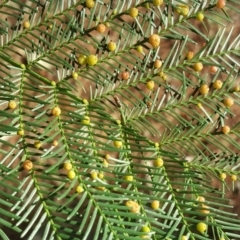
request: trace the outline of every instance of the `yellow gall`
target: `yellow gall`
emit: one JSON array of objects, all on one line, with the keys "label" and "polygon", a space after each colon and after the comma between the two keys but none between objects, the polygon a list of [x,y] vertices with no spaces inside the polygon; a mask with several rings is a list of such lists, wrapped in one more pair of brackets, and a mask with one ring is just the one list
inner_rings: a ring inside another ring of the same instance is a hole
[{"label": "yellow gall", "polygon": [[107,46],[108,50],[111,51],[115,51],[116,47],[116,43],[112,41],[110,41]]},{"label": "yellow gall", "polygon": [[121,78],[124,80],[128,80],[130,75],[129,76],[129,72],[126,71],[121,73]]},{"label": "yellow gall", "polygon": [[70,180],[74,179],[76,175],[74,171],[75,170],[70,170],[67,174],[67,176]]},{"label": "yellow gall", "polygon": [[167,80],[167,76],[164,74],[162,77],[162,78],[165,82]]},{"label": "yellow gall", "polygon": [[223,82],[221,80],[217,80],[213,83],[213,87],[216,89],[221,89],[222,88]]},{"label": "yellow gall", "polygon": [[138,9],[136,8],[130,8],[129,11],[129,15],[134,18],[136,18],[138,15]]},{"label": "yellow gall", "polygon": [[197,225],[197,230],[201,233],[203,234],[207,229],[207,225],[205,223],[201,222],[200,221]]},{"label": "yellow gall", "polygon": [[97,179],[98,177],[98,172],[97,171],[93,171],[93,173],[92,171],[90,175],[93,180]]},{"label": "yellow gall", "polygon": [[149,3],[145,3],[144,6],[145,8],[150,9]]},{"label": "yellow gall", "polygon": [[160,70],[159,75],[162,79],[164,75],[164,73],[165,72],[161,71]]},{"label": "yellow gall", "polygon": [[19,129],[17,133],[17,135],[22,136],[24,135],[24,130],[23,129]]},{"label": "yellow gall", "polygon": [[232,181],[236,181],[237,180],[237,176],[235,175],[231,175],[231,179]]},{"label": "yellow gall", "polygon": [[223,126],[222,129],[222,133],[227,134],[229,133],[231,129],[230,128],[229,126]]},{"label": "yellow gall", "polygon": [[162,5],[163,1],[164,0],[153,0],[153,6],[158,6]]},{"label": "yellow gall", "polygon": [[188,240],[187,236],[183,235],[181,238],[181,240]]},{"label": "yellow gall", "polygon": [[17,105],[15,101],[14,100],[10,100],[8,104],[8,108],[11,109],[15,109]]},{"label": "yellow gall", "polygon": [[89,9],[94,7],[95,3],[93,0],[86,0],[86,7],[89,8]]},{"label": "yellow gall", "polygon": [[238,85],[233,88],[233,92],[239,92],[240,90],[240,86]]},{"label": "yellow gall", "polygon": [[202,84],[199,89],[199,91],[202,95],[206,95],[209,91],[209,86],[206,84]]},{"label": "yellow gall", "polygon": [[25,70],[26,68],[25,64],[20,64],[20,67]]},{"label": "yellow gall", "polygon": [[85,55],[80,55],[78,58],[78,63],[81,65],[83,65],[87,63],[87,56]]},{"label": "yellow gall", "polygon": [[221,180],[225,180],[227,176],[226,173],[223,172],[222,174],[221,172],[219,176]]},{"label": "yellow gall", "polygon": [[137,46],[136,48],[137,52],[142,53],[143,53],[143,47],[141,46]]},{"label": "yellow gall", "polygon": [[98,60],[97,56],[93,55],[89,55],[86,60],[87,60],[88,65],[93,66],[97,64]]},{"label": "yellow gall", "polygon": [[87,99],[83,99],[83,103],[86,105],[90,104],[89,103]]},{"label": "yellow gall", "polygon": [[78,73],[77,72],[73,72],[72,75],[73,79],[75,79],[75,81],[78,77]]},{"label": "yellow gall", "polygon": [[157,167],[162,167],[164,163],[163,159],[161,158],[157,158],[154,162],[154,166]]},{"label": "yellow gall", "polygon": [[226,98],[223,100],[223,104],[227,107],[231,107],[234,103],[234,100],[233,99],[229,97],[230,98]]},{"label": "yellow gall", "polygon": [[199,21],[203,21],[204,17],[204,14],[203,13],[199,13],[196,15],[196,19]]},{"label": "yellow gall", "polygon": [[150,239],[152,238],[148,235],[142,235],[141,238],[144,239]]},{"label": "yellow gall", "polygon": [[146,84],[147,89],[152,90],[154,89],[154,86],[155,84],[153,80],[148,80]]},{"label": "yellow gall", "polygon": [[23,169],[29,171],[33,168],[33,164],[32,161],[28,160],[25,160],[22,165]]},{"label": "yellow gall", "polygon": [[130,200],[126,202],[125,205],[126,206],[128,207],[130,212],[135,213],[139,213],[140,211],[140,206],[137,202]]},{"label": "yellow gall", "polygon": [[103,162],[103,166],[107,168],[109,165],[106,159],[104,159]]},{"label": "yellow gall", "polygon": [[160,36],[157,34],[152,34],[152,36],[151,34],[148,40],[148,41],[152,46],[153,48],[157,48],[160,44]]},{"label": "yellow gall", "polygon": [[202,70],[203,68],[203,64],[199,62],[198,63],[194,63],[193,68],[196,72],[198,72]]},{"label": "yellow gall", "polygon": [[141,228],[141,232],[148,233],[151,231],[149,227],[148,226],[144,226]]},{"label": "yellow gall", "polygon": [[137,204],[134,205],[134,207],[133,205],[129,211],[133,213],[139,213],[140,211],[140,206]]},{"label": "yellow gall", "polygon": [[179,4],[176,6],[176,12],[179,14],[183,16],[187,16],[189,12],[189,7],[187,5]]},{"label": "yellow gall", "polygon": [[101,171],[99,174],[98,172],[98,177],[99,179],[103,179],[104,177],[104,175]]},{"label": "yellow gall", "polygon": [[96,189],[103,191],[106,189],[104,186],[97,186]]},{"label": "yellow gall", "polygon": [[160,202],[157,200],[153,200],[151,203],[151,208],[155,210],[159,209],[160,205]]},{"label": "yellow gall", "polygon": [[186,56],[187,61],[188,60],[191,60],[193,58],[194,54],[192,51],[189,51]]},{"label": "yellow gall", "polygon": [[56,82],[55,81],[51,81],[51,85],[54,86],[56,86]]},{"label": "yellow gall", "polygon": [[201,207],[200,212],[206,215],[210,213],[209,207],[206,205],[202,204]]},{"label": "yellow gall", "polygon": [[30,22],[27,21],[23,23],[24,28],[26,28],[26,29],[30,27]]},{"label": "yellow gall", "polygon": [[136,205],[136,202],[131,200],[127,200],[129,201],[126,201],[125,206],[130,207],[134,205],[135,203]]},{"label": "yellow gall", "polygon": [[226,4],[225,0],[218,0],[217,4],[216,2],[216,7],[220,9],[224,8]]},{"label": "yellow gall", "polygon": [[72,165],[70,161],[66,161],[63,165],[63,168],[68,171],[70,171],[72,169]]},{"label": "yellow gall", "polygon": [[84,190],[82,186],[80,185],[78,185],[75,190],[77,193],[81,193],[85,191]]},{"label": "yellow gall", "polygon": [[80,121],[84,124],[89,125],[90,123],[90,118],[88,116],[84,116],[84,118]]},{"label": "yellow gall", "polygon": [[98,31],[96,32],[103,33],[104,33],[106,29],[106,27],[103,23],[99,23],[101,24],[98,24],[96,30]]},{"label": "yellow gall", "polygon": [[162,65],[162,61],[158,59],[157,58],[154,62],[154,68],[158,68],[156,69],[161,68]]},{"label": "yellow gall", "polygon": [[197,201],[201,202],[201,203],[205,202],[205,198],[201,196],[198,196]]},{"label": "yellow gall", "polygon": [[131,182],[132,180],[133,182],[133,176],[131,175],[126,175],[128,176],[124,176],[124,179]]},{"label": "yellow gall", "polygon": [[41,141],[37,140],[34,142],[34,147],[37,149],[39,149],[42,145]]},{"label": "yellow gall", "polygon": [[53,146],[58,146],[58,141],[56,140],[55,139],[52,143]]},{"label": "yellow gall", "polygon": [[53,108],[51,112],[53,116],[57,116],[56,117],[60,116],[61,113],[61,109],[57,106]]},{"label": "yellow gall", "polygon": [[114,141],[113,143],[116,148],[121,148],[123,145],[122,141],[116,140],[118,141]]}]

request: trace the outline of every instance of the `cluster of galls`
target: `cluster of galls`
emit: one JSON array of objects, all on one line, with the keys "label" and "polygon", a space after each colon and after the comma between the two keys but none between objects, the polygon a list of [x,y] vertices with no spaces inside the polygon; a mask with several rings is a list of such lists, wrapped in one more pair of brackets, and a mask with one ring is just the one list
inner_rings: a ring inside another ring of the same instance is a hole
[{"label": "cluster of galls", "polygon": [[[209,93],[210,89],[208,85],[206,84],[202,84],[199,89],[200,94],[203,95],[207,95]],[[222,102],[223,102],[224,105],[229,108],[230,106],[231,108],[234,104],[234,100],[230,97],[225,97]],[[215,80],[212,85],[215,90],[218,90],[222,88],[223,84],[224,83],[220,80]],[[223,126],[221,131],[223,132],[221,133],[228,134],[231,130],[229,126]]]},{"label": "cluster of galls", "polygon": [[[181,16],[187,17],[189,13],[189,6],[182,4],[178,4],[175,6],[175,10],[179,15],[183,15]],[[218,0],[215,6],[220,9],[223,9],[224,8],[226,4],[225,0]],[[199,21],[203,21],[204,17],[204,16],[203,12],[199,12],[198,14],[197,12],[196,19]]]}]

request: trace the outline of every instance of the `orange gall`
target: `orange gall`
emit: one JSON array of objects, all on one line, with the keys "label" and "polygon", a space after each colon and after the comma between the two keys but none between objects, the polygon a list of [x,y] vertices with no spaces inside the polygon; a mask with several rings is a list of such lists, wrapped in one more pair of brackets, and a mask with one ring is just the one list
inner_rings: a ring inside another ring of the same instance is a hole
[{"label": "orange gall", "polygon": [[129,76],[129,72],[126,71],[121,73],[121,78],[124,80],[128,80],[130,75]]},{"label": "orange gall", "polygon": [[33,168],[33,164],[32,161],[28,160],[25,160],[22,165],[23,169],[29,171]]},{"label": "orange gall", "polygon": [[211,66],[209,69],[209,70],[211,74],[216,74],[217,70],[218,72],[218,67],[214,66]]},{"label": "orange gall", "polygon": [[226,4],[225,0],[218,0],[217,4],[216,2],[216,7],[220,9],[224,8]]},{"label": "orange gall", "polygon": [[191,60],[193,58],[194,54],[192,51],[189,51],[186,56],[187,60]]},{"label": "orange gall", "polygon": [[160,44],[160,36],[157,34],[152,34],[152,36],[151,34],[148,40],[148,41],[152,46],[153,48],[157,48]]},{"label": "orange gall", "polygon": [[231,107],[234,103],[234,100],[233,99],[229,97],[230,98],[226,98],[223,100],[223,104],[227,107]]},{"label": "orange gall", "polygon": [[103,23],[99,23],[101,24],[98,24],[96,30],[98,31],[96,32],[103,33],[104,33],[106,29],[106,27]]},{"label": "orange gall", "polygon": [[158,59],[154,61],[154,68],[161,68],[162,64],[162,61]]},{"label": "orange gall", "polygon": [[222,133],[227,134],[229,133],[231,129],[230,128],[229,126],[223,126],[222,129]]}]

